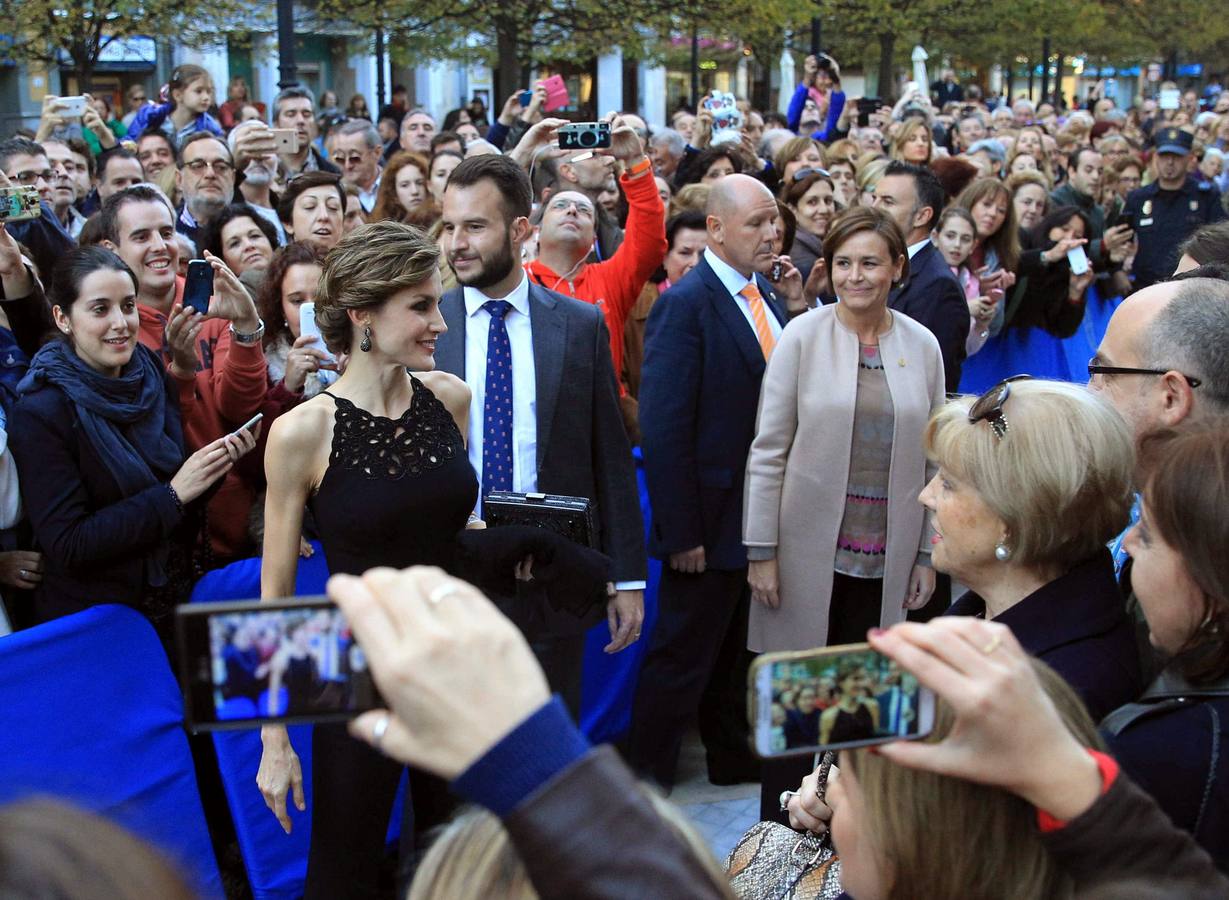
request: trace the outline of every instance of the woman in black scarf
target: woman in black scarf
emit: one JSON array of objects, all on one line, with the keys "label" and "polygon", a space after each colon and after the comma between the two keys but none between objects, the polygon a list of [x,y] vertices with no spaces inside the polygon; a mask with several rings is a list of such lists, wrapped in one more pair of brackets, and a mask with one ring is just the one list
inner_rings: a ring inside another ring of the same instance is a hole
[{"label": "woman in black scarf", "polygon": [[34,601],[39,620],[48,620],[102,603],[121,603],[140,609],[161,629],[169,624],[169,613],[190,588],[184,548],[190,546],[191,532],[185,526],[185,505],[193,503],[254,446],[254,434],[244,431],[222,437],[185,458],[177,389],[157,356],[138,343],[137,281],[118,255],[93,245],[73,251],[59,262],[49,298],[55,323],[65,339],[46,344],[38,351],[18,389],[19,398],[10,420],[10,444],[18,466],[24,503],[47,567]]}]

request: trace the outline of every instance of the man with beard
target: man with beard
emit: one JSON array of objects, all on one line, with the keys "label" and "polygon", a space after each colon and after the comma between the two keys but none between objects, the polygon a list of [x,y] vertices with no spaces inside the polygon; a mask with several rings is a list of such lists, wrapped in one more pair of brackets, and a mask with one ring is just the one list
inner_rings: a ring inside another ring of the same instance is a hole
[{"label": "man with beard", "polygon": [[[443,296],[440,306],[449,330],[437,339],[436,366],[465,380],[472,392],[467,451],[481,482],[483,498],[493,490],[554,493],[592,499],[601,551],[612,559],[606,611],[611,637],[606,653],[621,651],[638,639],[642,620],[646,562],[636,477],[620,411],[607,331],[600,308],[553,292],[529,280],[520,265],[521,249],[530,235],[531,187],[526,172],[506,156],[485,155],[464,160],[451,174],[443,198],[443,248],[461,286]],[[531,621],[520,621],[553,687],[574,712],[579,708],[581,668],[588,621],[543,605]]]},{"label": "man with beard", "polygon": [[207,132],[197,132],[186,139],[181,148],[176,179],[176,184],[183,197],[184,203],[176,224],[176,229],[199,247],[198,236],[225,208],[233,199],[235,176],[230,150],[222,139]]},{"label": "man with beard", "polygon": [[255,119],[239,123],[230,133],[227,143],[236,163],[236,174],[239,178],[238,189],[244,200],[274,227],[283,246],[287,242],[284,229],[276,211],[277,199],[271,189],[276,176],[279,161],[268,127]]}]

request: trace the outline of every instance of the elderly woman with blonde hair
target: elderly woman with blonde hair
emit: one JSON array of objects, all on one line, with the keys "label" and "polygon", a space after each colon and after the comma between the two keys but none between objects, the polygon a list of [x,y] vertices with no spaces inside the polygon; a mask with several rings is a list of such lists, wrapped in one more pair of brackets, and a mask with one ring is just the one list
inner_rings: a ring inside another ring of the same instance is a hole
[{"label": "elderly woman with blonde hair", "polygon": [[924,447],[939,469],[919,498],[932,514],[933,566],[971,589],[954,603],[947,614],[977,616],[1007,624],[1026,650],[1049,664],[1072,685],[1096,720],[1137,696],[1142,686],[1134,630],[1119,591],[1107,543],[1127,525],[1133,498],[1134,449],[1129,428],[1111,407],[1082,386],[1017,377],[995,385],[979,398],[966,397],[948,403],[933,416],[924,434]]}]

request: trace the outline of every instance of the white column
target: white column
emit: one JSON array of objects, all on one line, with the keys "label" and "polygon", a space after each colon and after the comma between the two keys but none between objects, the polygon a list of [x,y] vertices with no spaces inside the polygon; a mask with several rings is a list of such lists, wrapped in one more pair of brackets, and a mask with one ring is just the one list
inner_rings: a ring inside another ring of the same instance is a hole
[{"label": "white column", "polygon": [[797,83],[795,75],[796,65],[792,54],[788,49],[784,49],[779,63],[780,83],[780,89],[778,93],[778,111],[783,114],[787,114],[794,90]]},{"label": "white column", "polygon": [[733,93],[737,99],[748,99],[749,91],[749,71],[748,58],[742,55],[739,60],[736,69],[734,87]]},{"label": "white column", "polygon": [[669,125],[666,114],[667,97],[666,80],[666,69],[662,66],[647,66],[641,62],[639,69],[640,116],[652,126],[660,127]]},{"label": "white column", "polygon": [[224,41],[216,45],[203,49],[196,49],[180,46],[175,51],[176,64],[194,64],[206,69],[213,79],[217,102],[225,102],[230,79],[228,50]]},{"label": "white column", "polygon": [[597,93],[596,112],[598,116],[603,116],[612,111],[621,111],[623,107],[623,75],[622,68],[623,58],[621,48],[615,48],[610,52],[599,56],[597,62]]},{"label": "white column", "polygon": [[266,105],[268,118],[272,121],[273,111],[273,101],[278,92],[278,71],[280,59],[276,35],[265,35],[253,50],[253,90],[255,98]]}]

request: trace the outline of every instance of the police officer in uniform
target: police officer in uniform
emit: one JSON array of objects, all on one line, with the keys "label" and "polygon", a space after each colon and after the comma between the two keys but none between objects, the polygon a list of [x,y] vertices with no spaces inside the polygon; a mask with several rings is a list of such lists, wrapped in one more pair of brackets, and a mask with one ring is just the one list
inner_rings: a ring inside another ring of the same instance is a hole
[{"label": "police officer in uniform", "polygon": [[1179,128],[1167,127],[1156,137],[1155,167],[1157,178],[1152,183],[1132,191],[1127,198],[1121,220],[1130,224],[1139,241],[1134,263],[1134,285],[1137,290],[1168,278],[1175,268],[1178,246],[1198,227],[1225,217],[1217,190],[1209,181],[1202,183],[1189,175],[1193,136]]}]

